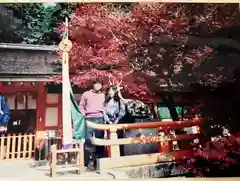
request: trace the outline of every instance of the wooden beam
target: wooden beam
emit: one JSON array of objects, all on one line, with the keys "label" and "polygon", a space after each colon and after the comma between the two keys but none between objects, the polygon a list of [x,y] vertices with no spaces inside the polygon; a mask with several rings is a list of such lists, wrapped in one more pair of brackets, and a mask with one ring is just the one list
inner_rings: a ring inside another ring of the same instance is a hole
[{"label": "wooden beam", "polygon": [[45,77],[40,78],[36,77],[31,77],[25,76],[27,77],[15,78],[8,77],[4,78],[2,77],[0,78],[0,82],[53,82],[53,80],[52,80],[47,77],[43,78]]},{"label": "wooden beam", "polygon": [[58,51],[58,47],[54,45],[40,45],[30,44],[26,44],[10,43],[0,43],[0,48],[5,49],[12,49],[17,50],[15,49],[24,50],[28,50],[43,51],[54,51],[52,52]]},{"label": "wooden beam", "polygon": [[94,138],[96,137],[91,138],[91,140],[92,144],[96,145],[100,145],[104,146],[109,145],[109,146],[120,145],[134,144],[145,143],[150,143],[155,144],[168,141],[188,140],[193,140],[198,138],[200,136],[197,134],[183,134],[181,135],[171,136],[167,139],[163,139],[159,136],[154,136],[142,138],[134,138],[136,137],[130,138],[126,138],[114,140],[108,139],[104,139]]},{"label": "wooden beam", "polygon": [[87,121],[87,126],[90,128],[98,130],[112,130],[110,129],[125,130],[140,129],[153,128],[158,128],[160,132],[161,131],[170,130],[182,129],[186,127],[190,127],[200,125],[202,120],[203,119],[193,119],[189,120],[182,121],[166,122],[155,122],[139,123],[121,124],[110,124],[112,125],[99,124]]},{"label": "wooden beam", "polygon": [[7,92],[7,94],[19,92],[38,92],[39,88],[37,86],[35,87],[31,86],[27,87],[21,86],[18,87],[13,85],[8,85],[10,86],[2,86],[1,88],[1,92],[2,94],[6,94]]}]

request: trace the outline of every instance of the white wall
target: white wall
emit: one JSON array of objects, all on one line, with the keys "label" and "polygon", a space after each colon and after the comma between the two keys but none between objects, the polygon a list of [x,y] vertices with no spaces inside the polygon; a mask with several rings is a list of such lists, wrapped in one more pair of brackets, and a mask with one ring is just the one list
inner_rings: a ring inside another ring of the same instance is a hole
[{"label": "white wall", "polygon": [[[47,94],[46,97],[46,103],[45,120],[45,125],[46,127],[51,126],[58,126],[58,103],[59,105],[58,98],[58,94]],[[52,107],[48,107],[48,104],[56,104],[56,106]]]},{"label": "white wall", "polygon": [[[46,107],[45,122],[45,126],[58,126],[58,120],[59,112],[58,107],[57,107],[59,103],[58,98],[59,94],[47,94],[46,99],[46,104],[56,104],[56,107]],[[82,94],[75,94],[75,98],[79,104],[79,102]]]},{"label": "white wall", "polygon": [[[13,95],[15,94],[11,95],[6,95],[5,97],[7,98],[7,102],[9,106],[10,111],[11,110],[15,110],[15,109],[19,110],[30,109],[36,109],[37,105],[37,101],[35,97],[31,95],[27,95],[25,94],[21,95],[23,96],[23,102],[17,102],[19,101],[15,102],[15,100],[17,95]],[[27,98],[28,100],[27,104],[26,105]]]},{"label": "white wall", "polygon": [[46,108],[45,121],[45,126],[58,126],[58,107],[48,107],[50,108]]}]

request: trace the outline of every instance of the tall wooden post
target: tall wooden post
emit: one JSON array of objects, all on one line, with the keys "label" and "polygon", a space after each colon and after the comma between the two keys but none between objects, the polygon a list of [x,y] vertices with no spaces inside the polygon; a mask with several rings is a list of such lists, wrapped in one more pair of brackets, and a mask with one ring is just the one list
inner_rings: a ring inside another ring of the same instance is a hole
[{"label": "tall wooden post", "polygon": [[69,57],[68,53],[72,47],[72,44],[70,40],[68,40],[68,20],[66,17],[65,26],[65,36],[61,43],[60,43],[59,47],[62,52],[62,113],[63,139],[63,143],[64,145],[71,144],[73,140],[72,129],[71,111],[70,92],[70,88],[69,69]]},{"label": "tall wooden post", "polygon": [[46,101],[45,92],[45,86],[43,82],[42,82],[38,84],[38,92],[37,105],[36,126],[36,136],[35,138],[36,140],[41,139],[45,139],[45,99]]}]

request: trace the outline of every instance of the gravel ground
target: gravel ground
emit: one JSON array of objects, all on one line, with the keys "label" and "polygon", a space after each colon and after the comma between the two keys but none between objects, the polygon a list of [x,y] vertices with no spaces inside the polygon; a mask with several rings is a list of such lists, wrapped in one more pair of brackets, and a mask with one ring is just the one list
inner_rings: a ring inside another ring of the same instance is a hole
[{"label": "gravel ground", "polygon": [[[55,180],[50,177],[50,175],[49,166],[42,166],[31,168],[32,161],[28,160],[22,160],[20,161],[4,161],[0,163],[0,179],[21,179],[19,180],[26,179],[48,179]],[[113,175],[107,174],[101,175],[95,172],[86,172],[82,174],[78,174],[69,172],[65,173],[61,173],[57,174],[56,179],[107,179],[114,179]]]}]

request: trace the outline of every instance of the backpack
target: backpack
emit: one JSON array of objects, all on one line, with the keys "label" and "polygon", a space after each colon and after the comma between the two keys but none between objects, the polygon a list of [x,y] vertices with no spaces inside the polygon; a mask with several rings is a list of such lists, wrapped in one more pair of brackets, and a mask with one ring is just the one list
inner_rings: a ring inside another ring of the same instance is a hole
[{"label": "backpack", "polygon": [[8,104],[6,102],[4,97],[2,96],[0,96],[1,108],[1,109],[3,113],[3,115],[1,115],[0,122],[4,124],[7,124],[10,119],[9,108]]},{"label": "backpack", "polygon": [[5,100],[5,99],[2,95],[0,101],[1,99],[1,109],[4,114],[8,114],[9,112],[9,107]]},{"label": "backpack", "polygon": [[152,116],[152,112],[150,106],[149,106],[138,100],[129,100],[125,105],[125,109],[126,113],[122,119],[120,121],[121,124],[134,123],[135,123],[135,118],[148,118]]},{"label": "backpack", "polygon": [[152,116],[152,112],[150,106],[149,106],[146,104],[138,100],[130,100],[126,103],[126,107],[127,111],[131,116],[139,118],[145,118],[150,117]]},{"label": "backpack", "polygon": [[4,112],[4,108],[3,110],[4,106],[5,100],[3,96],[0,95],[0,99],[1,107],[1,111]]}]

